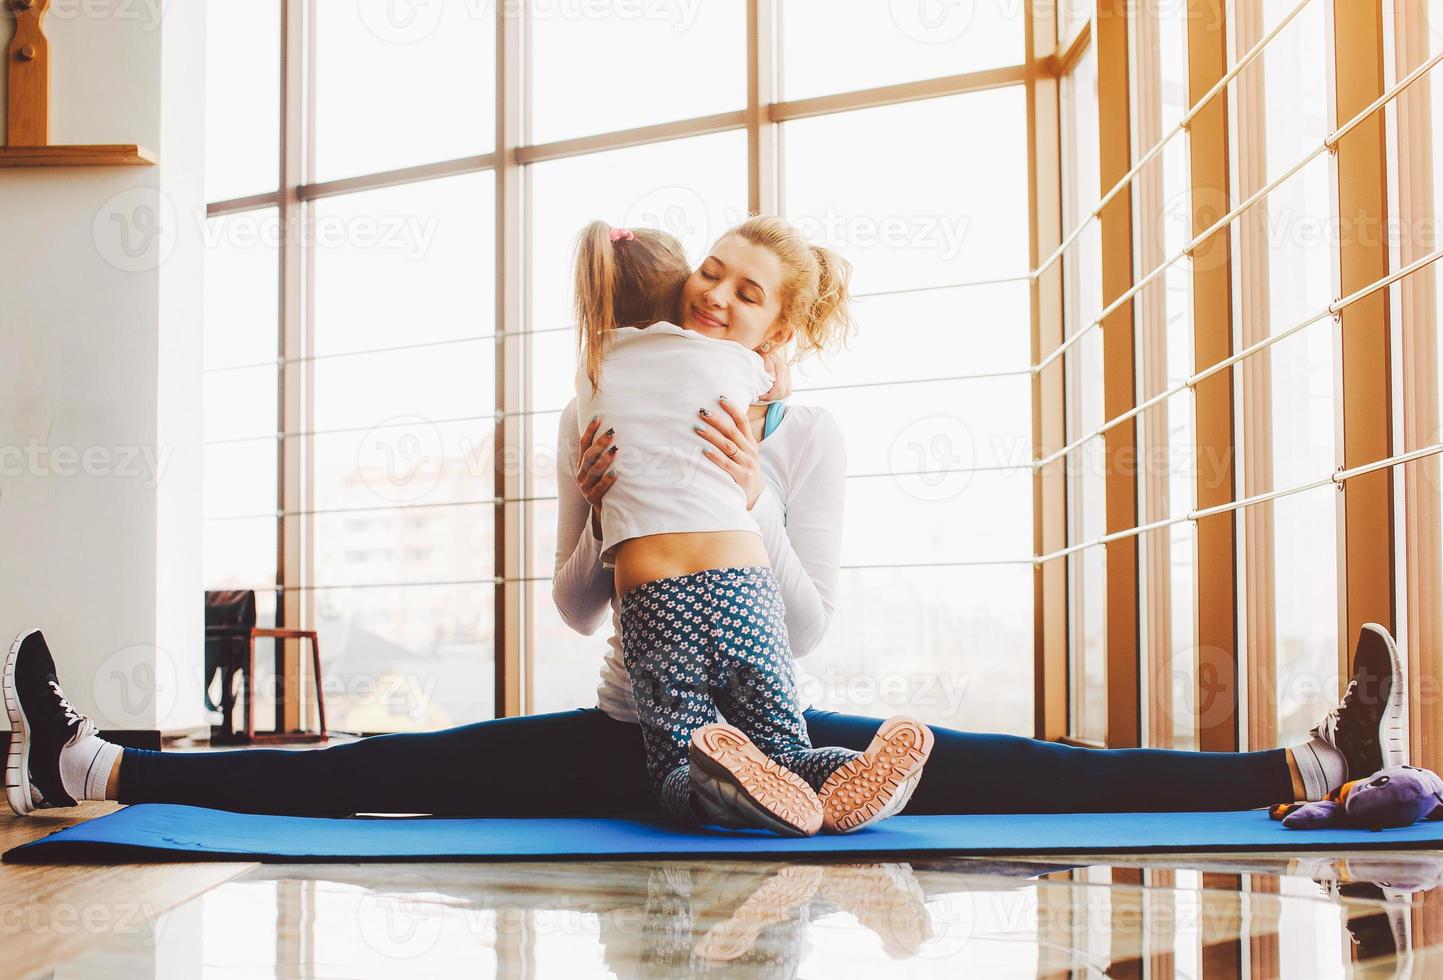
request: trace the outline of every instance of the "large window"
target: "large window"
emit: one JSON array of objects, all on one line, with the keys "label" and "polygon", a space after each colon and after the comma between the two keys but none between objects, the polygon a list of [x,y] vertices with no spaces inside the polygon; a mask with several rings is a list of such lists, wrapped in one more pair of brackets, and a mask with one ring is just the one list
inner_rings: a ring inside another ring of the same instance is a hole
[{"label": "large window", "polygon": [[1440,726],[1432,702],[1439,641],[1440,494],[1436,197],[1437,69],[1443,3],[1408,5],[1408,11],[1332,0],[1240,0],[1199,17],[1196,5],[1155,5],[1124,18],[1093,14],[1091,4],[1058,4],[1058,133],[1035,132],[1044,187],[1055,171],[1062,193],[1059,247],[1036,268],[1042,316],[1060,307],[1059,322],[1037,321],[1040,365],[1064,364],[1059,385],[1039,371],[1041,402],[1056,394],[1061,445],[1038,446],[1039,460],[1067,457],[1066,481],[1040,502],[1039,534],[1053,508],[1066,514],[1065,546],[1039,556],[1042,568],[1065,567],[1065,576],[1038,574],[1043,622],[1065,622],[1067,649],[1040,689],[1068,691],[1065,706],[1044,705],[1045,729],[1093,744],[1258,749],[1300,742],[1346,689],[1354,644],[1365,623],[1382,623],[1400,638],[1412,681],[1413,763],[1434,758]]},{"label": "large window", "polygon": [[[550,597],[558,480],[570,479],[574,461],[554,459],[559,414],[572,395],[571,243],[588,220],[661,227],[680,235],[694,261],[751,210],[780,213],[854,262],[860,329],[848,350],[797,371],[792,402],[827,407],[848,435],[848,468],[841,599],[830,636],[802,663],[818,705],[878,715],[908,709],[930,722],[1027,734],[1033,729],[1026,51],[1021,8],[992,0],[963,5],[854,5],[779,0],[772,22],[748,25],[746,4],[717,0],[692,5],[434,4],[412,6],[209,0],[215,29],[245,33],[260,54],[243,62],[212,58],[208,95],[213,120],[244,117],[244,132],[214,124],[208,194],[216,239],[208,323],[207,585],[261,587],[272,618],[321,630],[332,724],[360,732],[435,728],[491,716],[593,705],[606,636],[581,637],[562,625]],[[223,232],[268,223],[254,241]],[[868,59],[837,57],[866,38]]]},{"label": "large window", "polygon": [[[369,731],[435,727],[489,716],[591,705],[607,639],[567,630],[550,600],[557,490],[575,463],[554,458],[558,419],[572,392],[571,245],[587,220],[667,228],[695,258],[749,211],[779,213],[854,263],[860,330],[847,350],[796,371],[793,403],[826,407],[848,435],[842,596],[830,635],[800,666],[818,705],[879,716],[906,707],[931,722],[1105,744],[1258,749],[1300,740],[1340,692],[1357,628],[1384,621],[1406,642],[1414,693],[1424,697],[1443,645],[1438,363],[1436,69],[1443,0],[1413,5],[1408,16],[1341,0],[1238,0],[1198,17],[1197,4],[1144,5],[1126,17],[1100,16],[1095,2],[841,5],[813,0],[680,5],[324,4],[316,0],[210,0],[212,31],[247,43],[210,45],[206,393],[206,586],[259,588],[267,622],[321,627],[336,726]],[[1430,764],[1440,720],[1423,711],[1413,761]]]}]

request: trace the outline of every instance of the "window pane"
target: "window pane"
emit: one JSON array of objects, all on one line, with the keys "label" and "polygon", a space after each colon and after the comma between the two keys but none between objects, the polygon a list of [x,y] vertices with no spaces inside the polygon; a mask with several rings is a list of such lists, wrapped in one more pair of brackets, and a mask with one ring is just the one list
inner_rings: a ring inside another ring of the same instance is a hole
[{"label": "window pane", "polygon": [[840,4],[832,0],[779,0],[783,98],[796,99],[964,73],[1021,63],[1025,56],[1023,7],[1003,0],[971,0],[963,3],[902,0]]},{"label": "window pane", "polygon": [[[525,484],[527,497],[556,497],[559,479],[573,479],[575,461],[557,461],[556,452],[560,415],[559,411],[532,414],[525,419],[530,449],[526,461],[527,470]],[[554,524],[554,516],[547,518],[537,516],[538,533],[554,533],[554,526],[548,530],[547,524]],[[542,562],[542,569],[550,567],[546,562]]]},{"label": "window pane", "polygon": [[261,210],[208,219],[205,224],[204,359],[207,370],[276,361],[279,348],[278,309],[278,265],[279,217],[274,207]]},{"label": "window pane", "polygon": [[[854,265],[859,293],[958,284],[1028,273],[1025,89],[1016,87],[800,120],[783,126],[786,217],[819,243],[839,249]],[[988,153],[977,153],[976,133],[987,133]],[[898,163],[905,160],[905,180]]]},{"label": "window pane", "polygon": [[1060,44],[1066,43],[1076,36],[1081,27],[1092,17],[1096,4],[1096,0],[1057,0],[1057,39]]},{"label": "window pane", "polygon": [[[530,612],[534,675],[532,712],[557,711],[596,704],[602,664],[609,651],[608,639],[613,632],[609,613],[595,633],[587,637],[573,630],[562,621],[552,598],[550,576],[555,566],[557,503],[553,500],[528,505],[532,532],[529,538],[528,558],[530,565],[527,574],[547,579],[522,583]],[[547,416],[549,427],[554,430],[556,416]]]},{"label": "window pane", "polygon": [[[1139,535],[1139,552],[1145,662],[1143,699],[1157,717],[1149,717],[1143,745],[1154,747],[1195,748],[1197,723],[1195,591],[1193,527],[1182,523]],[[1148,152],[1172,130],[1189,105],[1185,21],[1175,10],[1147,9],[1131,22],[1130,42],[1139,53],[1131,61],[1133,91],[1138,92],[1134,110],[1134,158]],[[1149,400],[1182,384],[1193,371],[1193,270],[1190,257],[1168,264],[1162,274],[1140,288],[1135,308],[1138,339],[1138,399]],[[1135,210],[1134,275],[1139,281],[1176,257],[1193,236],[1194,214],[1210,203],[1192,199],[1187,138],[1177,135],[1141,169],[1129,188]],[[1192,392],[1186,390],[1141,413],[1138,424],[1140,524],[1181,517],[1194,508],[1197,466]]]},{"label": "window pane", "polygon": [[[1026,377],[895,386],[801,391],[792,397],[798,402],[827,407],[846,434],[849,473],[921,474],[942,493],[961,488],[941,485],[946,473],[958,472],[956,479],[966,483],[968,471],[978,468],[1011,467],[1028,470],[1031,455],[1030,386]],[[916,348],[907,371],[916,370],[924,348]],[[835,358],[838,365],[855,357],[849,353]],[[894,408],[879,412],[879,398]],[[888,324],[875,325],[874,332],[885,333]],[[959,354],[967,348],[958,344]],[[864,321],[863,330],[873,325]]]},{"label": "window pane", "polygon": [[[1015,282],[866,296],[857,300],[855,309],[861,328],[849,341],[846,351],[827,357],[825,366],[811,359],[794,368],[793,385],[798,390],[821,384],[860,384],[916,377],[929,378],[1027,370],[1031,363],[1028,282]],[[966,350],[965,362],[919,360],[918,351],[941,351],[960,347]],[[1030,452],[1030,430],[1027,437]]]},{"label": "window pane", "polygon": [[313,561],[307,579],[308,620],[336,635],[326,654],[338,658],[337,727],[368,731],[435,729],[492,715],[491,650],[494,570],[494,229],[491,173],[475,173],[316,201],[314,357],[290,366],[307,374],[314,395],[306,432],[290,434],[305,441],[311,464],[310,506],[316,513],[305,521]]},{"label": "window pane", "polygon": [[202,485],[203,582],[205,589],[256,588],[260,625],[274,625],[277,541],[277,387],[278,311],[276,234],[278,227],[275,209],[260,210],[206,221],[204,341],[206,369],[202,379],[204,451]]},{"label": "window pane", "polygon": [[[1071,444],[1096,431],[1105,420],[1102,401],[1103,389],[1102,332],[1092,324],[1102,310],[1100,226],[1088,218],[1100,197],[1096,65],[1094,48],[1087,49],[1073,72],[1062,80],[1064,234],[1088,223],[1061,255],[1064,284],[1064,334],[1069,337],[1085,332],[1063,356],[1067,412],[1066,437]],[[1067,556],[1069,577],[1070,729],[1074,736],[1102,742],[1106,734],[1106,612],[1105,549],[1098,545]],[[1103,438],[1090,438],[1066,455],[1068,544],[1093,542],[1105,532],[1106,455]]]},{"label": "window pane", "polygon": [[[1248,572],[1269,586],[1249,614],[1258,622],[1272,625],[1276,660],[1274,677],[1259,680],[1258,696],[1276,698],[1278,745],[1300,741],[1338,690],[1338,576],[1336,491],[1329,487],[1248,509],[1245,519],[1266,542]],[[1330,266],[1339,243],[1331,236],[1333,203],[1327,155],[1320,155],[1252,208],[1238,235],[1240,267],[1249,270],[1260,296],[1244,320],[1245,342],[1275,335],[1326,309],[1334,295]],[[1335,324],[1324,318],[1259,355],[1246,376],[1263,382],[1244,385],[1244,409],[1251,414],[1253,437],[1264,442],[1248,454],[1258,460],[1246,489],[1250,494],[1288,488],[1330,475],[1338,464],[1334,430]],[[1261,103],[1262,119],[1253,120],[1244,103],[1243,130],[1262,140],[1264,163],[1240,168],[1240,194],[1247,195],[1289,169],[1318,146],[1329,130],[1326,10],[1312,5],[1300,13],[1270,44],[1266,57],[1242,70],[1236,85]],[[1292,5],[1267,0],[1265,28],[1277,23]]]},{"label": "window pane", "polygon": [[[970,561],[1030,561],[1032,542],[1031,472],[1023,469],[1007,472],[959,472],[953,480],[934,474],[849,480],[846,488],[847,523],[842,558],[844,564],[892,564]],[[889,514],[886,521],[867,520],[867,515]]]},{"label": "window pane", "polygon": [[[526,600],[532,616],[533,684],[533,701],[530,710],[535,713],[558,711],[593,706],[598,703],[597,689],[601,678],[602,665],[610,649],[608,643],[612,628],[609,614],[594,634],[586,637],[573,630],[562,621],[552,598],[551,581],[524,582]],[[545,522],[538,519],[538,528]]]},{"label": "window pane", "polygon": [[[1399,95],[1395,138],[1398,169],[1400,227],[1409,230],[1400,236],[1398,265],[1408,265],[1439,248],[1439,203],[1443,196],[1443,154],[1437,149],[1443,129],[1443,75],[1434,69]],[[1443,271],[1436,262],[1406,276],[1398,286],[1400,301],[1389,305],[1399,325],[1403,363],[1411,366],[1402,383],[1405,401],[1401,451],[1411,451],[1443,443],[1443,388],[1439,354],[1443,327]],[[1407,494],[1406,552],[1408,559],[1407,600],[1399,603],[1400,613],[1407,615],[1406,634],[1414,651],[1433,644],[1443,612],[1443,579],[1438,530],[1443,524],[1443,461],[1437,455],[1406,464],[1395,477]],[[1408,74],[1443,48],[1443,0],[1430,0],[1425,9],[1413,10],[1395,20],[1400,35],[1398,77]],[[1436,729],[1429,727],[1419,731],[1424,744],[1432,743]]]},{"label": "window pane", "polygon": [[[996,609],[1022,610],[1007,630],[1008,641],[1030,651],[1032,516],[1030,377],[958,378],[975,373],[1027,371],[1031,356],[1026,282],[959,287],[975,280],[1023,275],[1027,272],[1025,130],[1021,87],[792,122],[784,126],[784,194],[789,218],[815,242],[835,248],[853,263],[859,329],[846,350],[804,363],[794,374],[795,402],[828,409],[846,434],[849,474],[841,559],[857,592],[844,599],[823,650],[808,656],[808,673],[833,662],[840,672],[876,677],[878,649],[909,678],[954,682],[988,669],[994,656],[985,643],[935,644],[907,629],[867,648],[856,638],[872,628],[866,621],[848,624],[840,610],[871,610],[878,623],[917,614],[948,623],[963,637],[990,634]],[[1031,656],[1009,666],[1027,705],[999,704],[984,726],[1005,731],[1031,731]],[[977,727],[976,715],[957,715],[927,692],[915,691],[934,720]],[[1000,573],[987,581],[987,610],[945,585],[983,578],[982,571]],[[960,133],[977,126],[992,134],[988,159],[963,146]],[[908,160],[907,180],[879,180],[899,159]],[[1017,566],[944,567],[978,561],[1020,562]],[[868,567],[936,562],[929,568]],[[862,589],[880,589],[885,595],[861,597]],[[881,525],[867,517],[887,513]]]},{"label": "window pane", "polygon": [[[313,373],[315,430],[354,429],[340,454],[347,472],[359,473],[365,486],[382,487],[381,497],[393,500],[392,481],[420,464],[419,482],[440,478],[443,461],[449,474],[459,465],[454,458],[436,454],[462,451],[454,432],[437,430],[455,419],[473,420],[466,432],[490,429],[475,422],[494,415],[494,262],[492,174],[477,173],[317,201],[315,360],[305,365]],[[418,483],[398,492],[406,500]],[[334,445],[318,451],[337,458]],[[373,427],[380,433],[375,439],[366,435]]]},{"label": "window pane", "polygon": [[255,367],[210,371],[205,374],[203,394],[206,438],[208,442],[260,437],[275,439],[278,371],[274,363]]},{"label": "window pane", "polygon": [[495,108],[495,9],[490,3],[395,3],[388,0],[360,0],[354,3],[316,2],[316,55],[312,78],[315,86],[316,180],[327,180],[485,153],[494,148]]},{"label": "window pane", "polygon": [[207,518],[204,525],[204,576],[206,589],[257,589],[258,604],[267,604],[273,615],[275,594],[264,591],[275,584],[275,571],[277,520],[273,515],[241,519]]},{"label": "window pane", "polygon": [[746,4],[733,2],[583,4],[528,0],[532,96],[529,141],[539,143],[744,109],[746,102]]},{"label": "window pane", "polygon": [[371,588],[324,588],[306,592],[310,619],[326,642],[325,688],[329,723],[338,730],[369,732],[434,730],[494,717],[494,587],[489,584]]},{"label": "window pane", "polygon": [[493,421],[435,422],[413,417],[363,430],[354,429],[307,436],[313,461],[315,509],[333,511],[383,508],[395,505],[436,505],[488,501],[494,497]]},{"label": "window pane", "polygon": [[315,536],[315,570],[312,584],[321,587],[469,582],[492,577],[494,564],[493,533],[494,507],[489,501],[483,504],[423,505],[355,510],[316,515],[313,525]]},{"label": "window pane", "polygon": [[[315,354],[323,356],[494,335],[494,174],[481,172],[323,199],[313,204],[312,219],[315,224],[316,301]],[[472,358],[481,345],[469,345],[452,353],[461,358]]]},{"label": "window pane", "polygon": [[1209,699],[1215,696],[1211,684],[1199,680],[1200,663],[1195,606],[1197,584],[1196,567],[1196,530],[1192,523],[1184,523],[1150,533],[1147,538],[1166,535],[1166,548],[1161,552],[1169,564],[1154,575],[1159,587],[1167,590],[1160,605],[1168,613],[1164,621],[1171,652],[1166,674],[1159,672],[1148,679],[1164,687],[1158,696],[1167,707],[1158,727],[1171,736],[1170,748],[1197,749],[1198,731],[1204,715],[1216,709]]},{"label": "window pane", "polygon": [[313,369],[317,394],[315,418],[317,429],[362,428],[415,420],[439,421],[488,417],[494,413],[494,343],[489,340],[322,359],[314,362]]},{"label": "window pane", "polygon": [[800,693],[820,708],[882,717],[902,710],[928,723],[975,731],[992,731],[1031,736],[1033,725],[1032,567],[1025,565],[980,568],[850,569],[842,571],[836,619],[821,647],[798,662],[809,678]]},{"label": "window pane", "polygon": [[280,3],[275,0],[206,0],[206,149],[205,198],[212,202],[276,190],[279,178],[280,31]]},{"label": "window pane", "polygon": [[[206,445],[204,453],[205,476],[203,498],[203,514],[206,519],[248,517],[271,514],[277,509],[277,450],[274,437],[262,440],[252,440]],[[266,573],[269,579],[274,570]]]}]

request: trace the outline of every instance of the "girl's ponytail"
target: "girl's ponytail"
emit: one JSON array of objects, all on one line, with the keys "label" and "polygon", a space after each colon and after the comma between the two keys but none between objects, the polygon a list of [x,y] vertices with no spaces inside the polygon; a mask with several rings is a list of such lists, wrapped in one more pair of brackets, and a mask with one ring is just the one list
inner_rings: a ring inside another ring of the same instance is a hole
[{"label": "girl's ponytail", "polygon": [[593,387],[598,390],[602,362],[615,327],[643,327],[675,317],[682,285],[691,271],[682,243],[672,234],[654,229],[613,229],[606,222],[592,221],[581,231],[576,244],[574,307],[578,333],[578,353]]},{"label": "girl's ponytail", "polygon": [[583,229],[577,240],[575,268],[574,301],[579,355],[593,386],[599,388],[599,373],[609,332],[616,327],[615,301],[616,275],[615,246],[610,237],[610,226],[605,222],[593,221]]}]

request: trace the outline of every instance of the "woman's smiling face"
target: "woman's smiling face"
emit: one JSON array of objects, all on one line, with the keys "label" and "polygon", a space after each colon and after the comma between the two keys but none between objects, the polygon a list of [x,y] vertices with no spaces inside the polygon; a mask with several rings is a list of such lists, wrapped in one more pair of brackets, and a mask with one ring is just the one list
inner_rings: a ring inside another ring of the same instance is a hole
[{"label": "woman's smiling face", "polygon": [[784,342],[786,337],[769,337],[781,311],[781,292],[785,271],[782,261],[770,250],[733,235],[719,240],[711,252],[684,283],[681,296],[681,326],[720,339],[730,340],[755,350],[765,341]]}]

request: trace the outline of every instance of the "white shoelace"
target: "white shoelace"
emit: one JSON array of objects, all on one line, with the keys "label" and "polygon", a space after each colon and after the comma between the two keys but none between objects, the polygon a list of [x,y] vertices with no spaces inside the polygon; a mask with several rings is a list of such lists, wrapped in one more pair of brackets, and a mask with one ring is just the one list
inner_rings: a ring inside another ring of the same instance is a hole
[{"label": "white shoelace", "polygon": [[53,680],[47,681],[57,696],[59,705],[64,709],[67,722],[78,722],[77,730],[65,744],[72,744],[87,736],[94,734],[98,731],[98,726],[89,718],[76,711],[65,696],[57,681]]},{"label": "white shoelace", "polygon": [[1339,704],[1334,706],[1322,720],[1316,729],[1319,736],[1330,744],[1336,745],[1336,734],[1339,721],[1339,715],[1341,704],[1347,701],[1356,688],[1357,682],[1356,678],[1351,680]]}]

